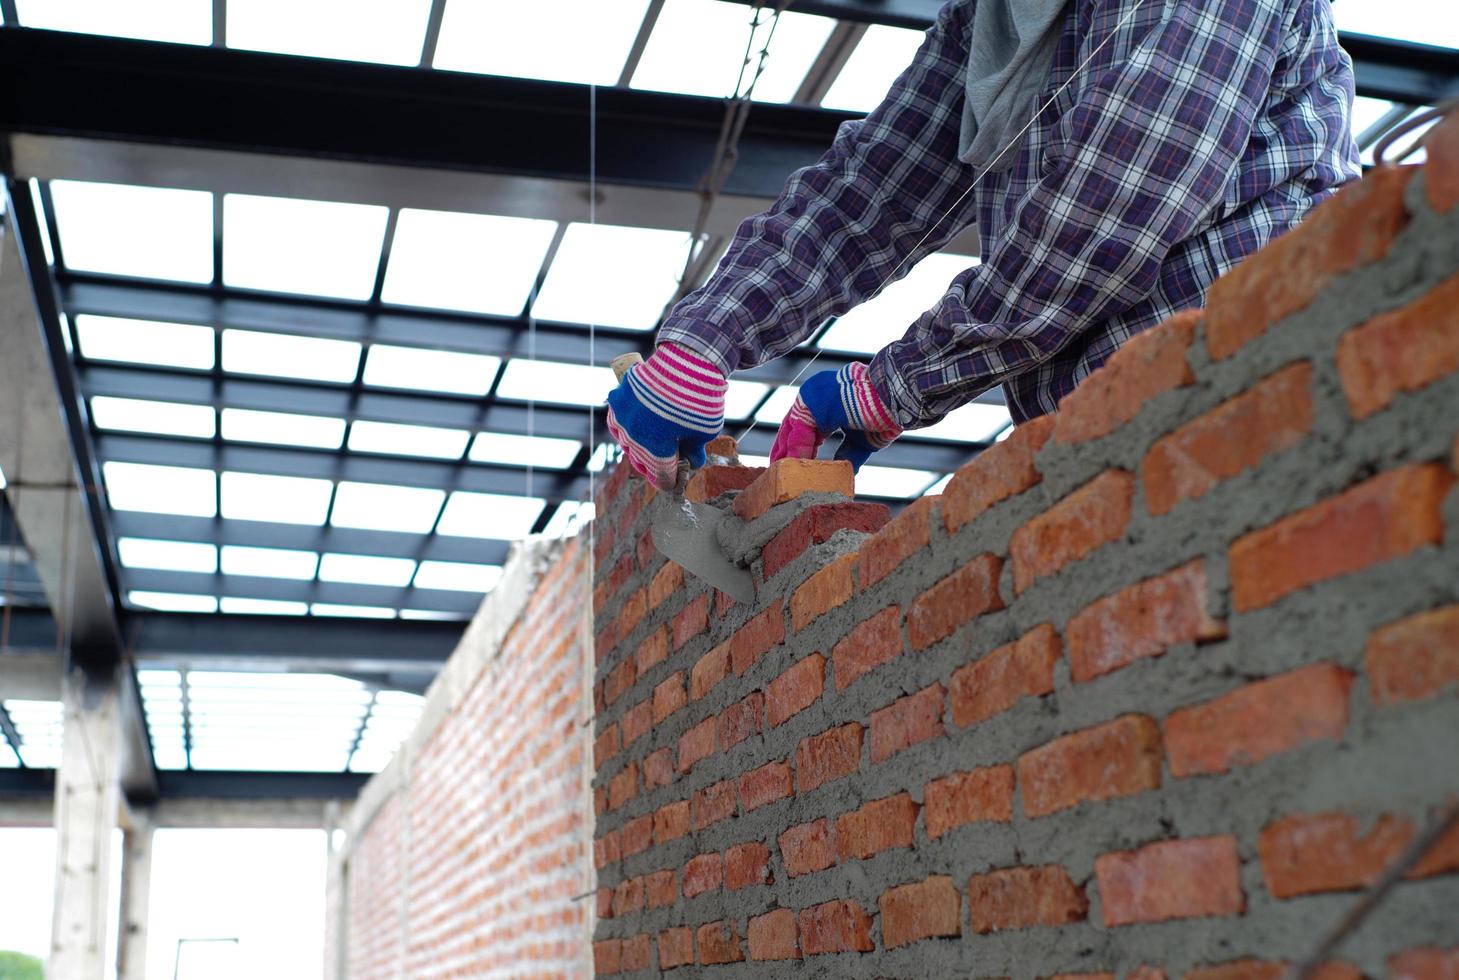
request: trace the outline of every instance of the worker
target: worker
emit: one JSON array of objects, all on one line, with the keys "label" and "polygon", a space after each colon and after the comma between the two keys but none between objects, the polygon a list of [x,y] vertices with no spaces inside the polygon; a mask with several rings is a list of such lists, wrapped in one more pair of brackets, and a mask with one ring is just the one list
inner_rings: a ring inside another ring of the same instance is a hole
[{"label": "worker", "polygon": [[813,457],[828,434],[843,432],[837,456],[858,466],[906,430],[927,426],[999,383],[1018,423],[1046,414],[1129,338],[1183,309],[1200,306],[1213,280],[1283,232],[1361,170],[1349,119],[1354,92],[1351,62],[1339,46],[1330,0],[953,0],[944,6],[909,67],[866,119],[845,123],[821,161],[794,174],[771,209],[742,223],[712,278],[669,311],[650,358],[630,371],[609,397],[608,426],[632,466],[661,488],[673,487],[679,457],[703,466],[706,444],[722,430],[727,378],[791,351],[827,320],[863,302],[969,225],[979,227],[982,262],[958,274],[940,300],[869,361],[810,375],[777,433],[770,458]]}]

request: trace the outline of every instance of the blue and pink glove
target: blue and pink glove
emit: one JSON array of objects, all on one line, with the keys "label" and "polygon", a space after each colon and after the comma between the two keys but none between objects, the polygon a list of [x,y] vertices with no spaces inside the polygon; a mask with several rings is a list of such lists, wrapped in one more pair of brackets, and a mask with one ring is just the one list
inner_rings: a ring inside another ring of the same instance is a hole
[{"label": "blue and pink glove", "polygon": [[630,465],[661,490],[672,490],[677,482],[679,457],[683,457],[695,469],[706,464],[706,445],[722,431],[727,379],[708,361],[678,345],[667,343],[659,345],[649,359],[631,368],[608,397],[607,427],[614,440],[621,446]]},{"label": "blue and pink glove", "polygon": [[856,471],[875,452],[895,440],[903,431],[873,388],[866,364],[852,363],[840,369],[818,372],[802,384],[797,399],[782,423],[771,450],[771,461],[786,458],[814,458],[826,437],[840,429],[845,436],[834,457],[850,461]]}]

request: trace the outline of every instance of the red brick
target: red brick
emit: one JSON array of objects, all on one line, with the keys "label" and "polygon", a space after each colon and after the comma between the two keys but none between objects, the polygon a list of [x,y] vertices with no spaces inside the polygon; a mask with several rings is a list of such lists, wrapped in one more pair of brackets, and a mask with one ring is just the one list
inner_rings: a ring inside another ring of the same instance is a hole
[{"label": "red brick", "polygon": [[1054,430],[1055,415],[1046,415],[1017,426],[1007,440],[993,444],[956,472],[940,497],[940,507],[947,532],[954,533],[995,504],[1026,491],[1042,481],[1034,459]]},{"label": "red brick", "polygon": [[661,662],[667,658],[669,637],[667,626],[660,626],[641,641],[635,653],[635,661],[638,673],[643,674],[651,667]]},{"label": "red brick", "polygon": [[1015,780],[1012,766],[1000,765],[953,774],[927,783],[924,788],[924,824],[928,837],[934,840],[956,828],[974,822],[1011,822]]},{"label": "red brick", "polygon": [[857,902],[848,900],[833,900],[800,911],[798,918],[801,948],[806,956],[822,954],[857,951],[868,952],[875,948],[870,936],[870,918]]},{"label": "red brick", "polygon": [[859,572],[861,590],[867,590],[897,569],[902,563],[930,545],[930,514],[935,498],[923,497],[909,505],[861,546]]},{"label": "red brick", "polygon": [[640,535],[635,549],[637,562],[640,569],[646,570],[654,566],[659,559],[659,554],[653,542],[650,528],[645,528]]},{"label": "red brick", "polygon": [[593,946],[594,972],[598,975],[616,974],[621,970],[621,954],[623,942],[620,938],[600,941],[594,941]]},{"label": "red brick", "polygon": [[726,851],[724,857],[724,870],[725,886],[727,890],[734,891],[749,887],[774,883],[769,867],[770,851],[765,844],[758,842],[748,842],[733,846]]},{"label": "red brick", "polygon": [[621,841],[622,835],[620,830],[614,830],[594,840],[594,867],[600,870],[610,864],[617,863],[621,858]]},{"label": "red brick", "polygon": [[854,479],[850,463],[843,461],[806,460],[786,458],[774,462],[759,476],[736,496],[733,506],[734,514],[749,522],[767,513],[773,506],[793,500],[806,493],[829,493],[852,497]]},{"label": "red brick", "polygon": [[[1355,890],[1368,887],[1399,857],[1415,837],[1414,824],[1406,817],[1388,814],[1364,825],[1351,815],[1333,812],[1310,815],[1298,814],[1282,818],[1264,828],[1257,843],[1268,890],[1278,898],[1333,891]],[[1419,878],[1459,870],[1459,828],[1442,836],[1408,874],[1408,878]]]},{"label": "red brick", "polygon": [[675,879],[676,872],[672,869],[664,869],[645,876],[645,888],[646,906],[650,909],[672,906],[677,901],[677,889]]},{"label": "red brick", "polygon": [[727,676],[729,668],[729,643],[725,642],[714,648],[700,658],[692,669],[690,677],[690,694],[693,701],[703,698],[721,681]]},{"label": "red brick", "polygon": [[653,720],[651,700],[646,698],[627,710],[622,718],[621,725],[624,746],[628,746],[651,730]]},{"label": "red brick", "polygon": [[690,812],[690,800],[681,800],[661,807],[652,816],[653,840],[655,844],[662,844],[681,837],[688,833]]},{"label": "red brick", "polygon": [[1459,682],[1459,605],[1453,605],[1406,618],[1378,629],[1369,638],[1365,654],[1365,665],[1373,700],[1381,706],[1431,698]]},{"label": "red brick", "polygon": [[744,958],[739,937],[733,922],[718,921],[699,926],[696,932],[699,951],[699,962],[704,965],[715,965],[742,961]]},{"label": "red brick", "polygon": [[1359,183],[1348,185],[1308,215],[1300,225],[1280,237],[1221,277],[1209,288],[1204,326],[1208,351],[1214,360],[1224,359],[1280,321],[1308,306],[1336,277],[1359,266],[1380,260],[1409,219],[1402,198],[1414,168],[1377,168]]},{"label": "red brick", "polygon": [[1088,904],[1083,888],[1076,886],[1062,865],[1045,865],[1034,867],[1015,867],[972,876],[968,886],[971,926],[974,933],[983,934],[1001,930],[1063,925],[1084,920],[1087,914]]},{"label": "red brick", "polygon": [[889,705],[873,712],[870,719],[871,759],[873,763],[881,762],[911,746],[944,734],[942,718],[944,690],[940,684],[935,684],[914,694],[901,698]]},{"label": "red brick", "polygon": [[1399,393],[1415,391],[1459,370],[1459,275],[1452,276],[1421,298],[1395,311],[1380,315],[1343,335],[1337,348],[1337,362],[1343,389],[1354,417],[1361,420],[1389,406]]},{"label": "red brick", "polygon": [[1259,465],[1265,459],[1297,444],[1310,432],[1313,419],[1310,363],[1303,362],[1285,368],[1155,442],[1143,460],[1141,471],[1148,510],[1155,515],[1166,514],[1182,501],[1202,497],[1221,482]]},{"label": "red brick", "polygon": [[784,762],[772,762],[744,774],[739,779],[739,791],[741,806],[748,812],[792,794],[792,776],[789,764]]},{"label": "red brick", "polygon": [[799,959],[800,955],[797,939],[798,929],[795,913],[789,909],[778,909],[749,919],[748,940],[750,959],[759,961]]},{"label": "red brick", "polygon": [[1043,624],[1013,643],[996,649],[984,657],[955,671],[950,681],[950,712],[953,725],[964,727],[977,723],[1009,709],[1023,697],[1036,697],[1053,692],[1053,670],[1061,655],[1060,638],[1051,625]]},{"label": "red brick", "polygon": [[595,815],[600,816],[608,812],[608,797],[607,788],[600,786],[594,789],[594,809]]},{"label": "red brick", "polygon": [[797,792],[804,793],[859,770],[863,731],[859,723],[849,723],[804,739],[798,744],[796,752]]},{"label": "red brick", "polygon": [[791,616],[793,630],[800,631],[829,610],[842,606],[850,599],[854,592],[853,571],[860,558],[855,553],[839,557],[812,575],[793,593],[791,601]]},{"label": "red brick", "polygon": [[992,554],[983,554],[976,557],[923,593],[912,603],[907,614],[909,639],[913,650],[922,650],[952,634],[960,626],[987,612],[1005,608],[998,586],[1003,566],[1003,560]]},{"label": "red brick", "polygon": [[643,762],[643,773],[645,788],[651,790],[672,783],[677,776],[673,747],[664,747],[648,755]]},{"label": "red brick", "polygon": [[743,466],[710,465],[701,468],[692,475],[686,485],[684,493],[686,500],[697,502],[706,502],[729,492],[742,490],[764,473],[764,468]]},{"label": "red brick", "polygon": [[831,651],[836,690],[843,690],[865,674],[900,655],[903,648],[901,609],[894,606],[883,610],[853,628]]},{"label": "red brick", "polygon": [[610,780],[608,788],[608,805],[610,810],[619,808],[637,796],[639,787],[639,766],[637,762],[632,762]]},{"label": "red brick", "polygon": [[616,756],[620,750],[620,741],[618,724],[614,723],[603,729],[594,741],[594,762],[595,768],[600,768],[604,762]]},{"label": "red brick", "polygon": [[1440,464],[1405,467],[1382,473],[1340,494],[1238,539],[1230,548],[1230,571],[1234,609],[1241,612],[1264,607],[1299,589],[1406,555],[1426,545],[1439,543],[1443,536],[1442,504],[1454,477]]},{"label": "red brick", "polygon": [[644,907],[645,897],[644,881],[642,877],[635,877],[622,880],[615,890],[613,902],[615,916],[620,917],[624,915],[641,911]]},{"label": "red brick", "polygon": [[1164,392],[1192,384],[1195,378],[1186,358],[1203,311],[1196,309],[1178,312],[1161,324],[1134,336],[1115,352],[1104,365],[1091,374],[1063,399],[1055,416],[1053,439],[1062,443],[1080,443],[1108,435],[1136,417],[1147,401]]},{"label": "red brick", "polygon": [[673,650],[679,650],[691,640],[705,632],[708,628],[709,595],[701,592],[673,618],[671,631]]},{"label": "red brick", "polygon": [[716,740],[717,718],[710,716],[688,730],[680,737],[678,745],[678,766],[681,773],[688,773],[697,762],[714,754],[716,750]]},{"label": "red brick", "polygon": [[675,712],[686,705],[688,701],[683,672],[679,670],[655,687],[653,697],[653,717],[655,725],[661,723]]},{"label": "red brick", "polygon": [[1117,670],[1139,659],[1159,656],[1172,646],[1222,638],[1228,635],[1224,621],[1211,617],[1207,607],[1208,588],[1203,560],[1198,559],[1157,577],[1140,582],[1093,603],[1070,619],[1066,631],[1071,677],[1081,683]]},{"label": "red brick", "polygon": [[1447,951],[1432,947],[1413,949],[1388,957],[1388,980],[1459,980],[1459,945]]},{"label": "red brick", "polygon": [[622,835],[622,857],[628,858],[647,849],[652,843],[655,827],[655,818],[653,814],[646,814],[625,823],[621,829]]},{"label": "red brick", "polygon": [[682,881],[682,890],[685,898],[693,898],[701,894],[719,889],[723,881],[723,858],[717,853],[697,855],[688,861],[683,868]]},{"label": "red brick", "polygon": [[693,794],[691,806],[691,823],[695,831],[701,830],[733,815],[736,808],[736,780],[728,779],[703,788]]},{"label": "red brick", "polygon": [[819,699],[824,690],[825,659],[821,654],[815,653],[799,661],[769,683],[767,690],[768,725],[773,728],[781,724]]},{"label": "red brick", "polygon": [[736,439],[732,436],[723,433],[709,442],[705,448],[708,461],[710,465],[724,466],[737,464],[739,459],[738,446]]},{"label": "red brick", "polygon": [[1014,532],[1010,544],[1015,590],[1021,593],[1040,578],[1051,575],[1084,558],[1099,548],[1121,538],[1130,521],[1135,478],[1124,470],[1110,470],[1093,479]]},{"label": "red brick", "polygon": [[615,635],[620,639],[628,637],[643,619],[647,612],[648,606],[648,597],[646,589],[640,589],[629,596],[624,602],[615,621]]},{"label": "red brick", "polygon": [[846,530],[863,533],[872,533],[884,526],[890,518],[890,509],[884,504],[849,502],[811,506],[801,513],[765,545],[761,553],[764,579],[768,581],[809,547],[823,543],[839,531]]},{"label": "red brick", "polygon": [[718,737],[721,750],[727,751],[752,735],[760,732],[763,727],[764,707],[764,695],[757,691],[725,709],[718,717]]},{"label": "red brick", "polygon": [[1025,813],[1030,817],[1040,817],[1087,802],[1093,802],[1134,795],[1161,786],[1161,739],[1158,725],[1147,716],[1129,714],[1103,724],[1069,734],[1023,754],[1018,761],[1018,777]]},{"label": "red brick", "polygon": [[665,970],[692,964],[694,960],[693,953],[693,937],[691,929],[687,925],[666,930],[658,934],[658,957],[660,969]]},{"label": "red brick", "polygon": [[890,949],[929,938],[960,936],[960,899],[951,878],[946,876],[932,876],[923,881],[897,886],[884,891],[880,898],[881,928],[884,945]]},{"label": "red brick", "polygon": [[624,972],[634,972],[648,969],[651,962],[651,937],[646,934],[641,934],[623,941],[621,967]]},{"label": "red brick", "polygon": [[1424,140],[1427,157],[1425,172],[1426,191],[1430,205],[1439,212],[1449,212],[1459,200],[1459,117],[1452,112],[1426,134]]},{"label": "red brick", "polygon": [[777,597],[770,606],[739,628],[730,639],[730,651],[733,670],[737,676],[743,676],[759,657],[784,641],[785,631],[783,600]]},{"label": "red brick", "polygon": [[890,848],[909,848],[914,846],[915,827],[919,808],[908,793],[903,792],[894,796],[867,803],[858,809],[841,815],[836,822],[836,841],[839,860],[852,858],[865,859]]},{"label": "red brick", "polygon": [[1209,702],[1176,711],[1165,722],[1165,741],[1172,772],[1176,777],[1225,772],[1234,767],[1252,765],[1312,741],[1340,739],[1347,724],[1352,673],[1332,664],[1320,663],[1246,685]]},{"label": "red brick", "polygon": [[672,561],[667,561],[654,576],[650,582],[648,596],[650,608],[657,609],[684,586],[684,568]]},{"label": "red brick", "polygon": [[1096,858],[1095,872],[1102,903],[1105,927],[1188,918],[1241,915],[1245,909],[1245,897],[1240,884],[1240,860],[1235,839],[1229,835],[1157,842],[1132,851],[1106,854]]},{"label": "red brick", "polygon": [[609,919],[613,917],[612,902],[614,895],[614,889],[603,887],[597,889],[596,896],[597,916],[602,919]]},{"label": "red brick", "polygon": [[637,670],[634,660],[626,659],[608,673],[604,682],[604,695],[606,703],[610,706],[614,703],[633,687],[637,678]]},{"label": "red brick", "polygon": [[836,846],[830,822],[826,817],[791,827],[779,836],[778,843],[787,875],[793,877],[826,869],[836,864]]},{"label": "red brick", "polygon": [[1283,980],[1289,968],[1287,963],[1279,961],[1267,961],[1252,959],[1244,959],[1215,965],[1195,968],[1185,973],[1182,980]]}]

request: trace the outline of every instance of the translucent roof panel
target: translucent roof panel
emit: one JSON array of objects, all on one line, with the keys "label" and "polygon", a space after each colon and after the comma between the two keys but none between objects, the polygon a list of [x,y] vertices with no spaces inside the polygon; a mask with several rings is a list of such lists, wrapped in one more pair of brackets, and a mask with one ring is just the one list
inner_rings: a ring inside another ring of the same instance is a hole
[{"label": "translucent roof panel", "polygon": [[577,440],[485,432],[480,432],[473,440],[468,458],[475,462],[557,469],[570,467],[583,446]]},{"label": "translucent roof panel", "polygon": [[1459,12],[1453,4],[1428,0],[1344,0],[1331,6],[1338,30],[1443,47],[1459,48]]},{"label": "translucent roof panel", "polygon": [[216,476],[212,470],[108,461],[103,464],[103,475],[110,506],[117,510],[212,518],[217,514]]},{"label": "translucent roof panel", "polygon": [[216,431],[215,414],[213,407],[137,399],[98,396],[91,399],[90,408],[92,421],[99,429],[127,431],[197,438],[212,438]]},{"label": "translucent roof panel", "polygon": [[194,769],[236,769],[325,771],[345,769],[351,748],[361,732],[373,696],[360,681],[324,674],[284,674],[190,671],[187,675],[187,690],[190,706],[191,764]]},{"label": "translucent roof panel", "polygon": [[648,8],[649,0],[533,0],[527,3],[504,3],[499,0],[447,0],[433,66],[442,69],[603,85],[616,85]]},{"label": "translucent roof panel", "polygon": [[351,771],[376,772],[388,764],[402,742],[415,728],[425,704],[425,698],[406,692],[382,690],[376,693],[375,701],[361,731],[359,743],[348,764]]},{"label": "translucent roof panel", "polygon": [[210,370],[214,365],[215,331],[209,327],[81,314],[74,319],[82,356],[90,360],[138,363],[202,370]]},{"label": "translucent roof panel", "polygon": [[27,27],[199,45],[211,44],[213,36],[212,0],[17,0],[16,7],[20,24]]},{"label": "translucent roof panel", "polygon": [[379,387],[422,390],[471,395],[486,395],[501,366],[501,359],[493,356],[376,344],[369,347],[363,379],[365,384]]},{"label": "translucent roof panel", "polygon": [[230,194],[224,196],[223,280],[227,286],[355,300],[368,300],[374,291],[389,210],[382,206]]},{"label": "translucent roof panel", "polygon": [[230,575],[301,580],[309,580],[315,576],[319,556],[311,551],[231,545],[224,545],[221,550],[221,566],[224,573]]},{"label": "translucent roof panel", "polygon": [[643,330],[652,329],[677,288],[689,252],[690,236],[684,232],[598,224],[572,223],[565,232],[531,311],[539,319]]},{"label": "translucent roof panel", "polygon": [[322,556],[319,571],[320,581],[383,586],[402,587],[409,584],[416,570],[416,562],[411,559],[328,553]]},{"label": "translucent roof panel", "polygon": [[485,593],[491,591],[500,580],[502,573],[501,566],[438,561],[422,561],[413,583],[416,588]]},{"label": "translucent roof panel", "polygon": [[941,421],[929,427],[907,431],[903,438],[933,438],[967,442],[988,442],[1011,423],[1011,416],[1005,406],[973,402],[952,411]]},{"label": "translucent roof panel", "polygon": [[62,702],[47,700],[9,699],[0,703],[11,720],[20,738],[20,744],[15,747],[24,765],[34,768],[56,768],[60,765],[64,731],[64,710]]},{"label": "translucent roof panel", "polygon": [[354,482],[345,481],[339,485],[330,521],[334,526],[399,532],[426,533],[433,528],[446,493],[440,490]]},{"label": "translucent roof panel", "polygon": [[213,198],[210,192],[59,180],[50,183],[64,262],[70,270],[207,284],[213,280]]},{"label": "translucent roof panel", "polygon": [[792,407],[798,395],[798,386],[785,385],[776,389],[755,414],[755,419],[758,423],[778,426]]},{"label": "translucent roof panel", "polygon": [[452,493],[437,527],[437,532],[442,535],[509,540],[520,539],[530,533],[533,525],[545,506],[545,500],[529,497],[458,491]]},{"label": "translucent roof panel", "polygon": [[381,298],[386,303],[509,316],[522,314],[558,225],[555,221],[490,215],[404,209],[398,215]]},{"label": "translucent roof panel", "polygon": [[896,467],[880,466],[868,464],[862,466],[856,475],[855,488],[858,495],[905,499],[910,499],[920,496],[941,475],[935,472]]},{"label": "translucent roof panel", "polygon": [[224,370],[235,373],[343,383],[353,381],[357,374],[361,348],[358,342],[231,329],[222,331],[222,358]]},{"label": "translucent roof panel", "polygon": [[313,603],[311,607],[311,613],[316,616],[338,618],[393,619],[397,617],[397,610],[383,607],[321,603]]},{"label": "translucent roof panel", "polygon": [[[755,12],[749,5],[712,0],[667,0],[631,81],[631,87],[726,98],[737,91]],[[794,96],[836,25],[834,19],[791,12],[782,14],[774,31],[764,69],[753,91],[756,101],[787,102]],[[751,45],[754,62],[770,36],[772,20],[768,11],[762,11]],[[754,65],[747,66],[741,91],[748,86]]]},{"label": "translucent roof panel", "polygon": [[936,252],[924,258],[909,270],[903,278],[888,285],[876,296],[837,319],[818,342],[818,347],[857,353],[874,353],[903,336],[912,323],[941,299],[955,276],[964,270],[978,264],[977,258]]},{"label": "translucent roof panel", "polygon": [[117,544],[122,563],[125,567],[211,574],[217,571],[218,563],[217,549],[213,544],[122,537],[118,539]]},{"label": "translucent roof panel", "polygon": [[357,421],[351,426],[348,447],[351,451],[456,460],[462,458],[471,434],[466,430],[404,424],[366,421]]},{"label": "translucent roof panel", "polygon": [[204,613],[215,613],[218,605],[215,597],[204,595],[132,590],[128,594],[128,601],[134,606],[153,610],[169,612]]},{"label": "translucent roof panel", "polygon": [[308,613],[308,604],[304,602],[237,597],[223,597],[219,600],[221,612],[227,614],[250,615],[273,615],[302,616]]},{"label": "translucent roof panel", "polygon": [[822,100],[822,107],[853,112],[869,112],[882,102],[894,81],[910,63],[925,37],[922,31],[874,24],[868,29]]},{"label": "translucent roof panel", "polygon": [[595,516],[595,505],[589,502],[565,501],[559,505],[541,533],[544,537],[557,538],[573,536]]},{"label": "translucent roof panel", "polygon": [[420,63],[431,0],[239,0],[228,4],[226,40],[229,47],[335,59],[415,66]]},{"label": "translucent roof panel", "polygon": [[730,380],[726,394],[725,415],[726,419],[738,420],[746,418],[759,404],[771,387],[764,383]]},{"label": "translucent roof panel", "polygon": [[571,405],[590,406],[605,404],[608,393],[618,384],[610,368],[521,359],[514,359],[508,362],[496,392],[497,396],[504,399],[529,400]]},{"label": "translucent roof panel", "polygon": [[301,525],[322,525],[328,513],[333,486],[330,480],[225,471],[221,476],[222,500],[222,516],[229,519]]},{"label": "translucent roof panel", "polygon": [[954,474],[947,474],[937,481],[924,492],[922,496],[934,496],[942,493],[950,482]]},{"label": "translucent roof panel", "polygon": [[[55,263],[54,249],[49,230],[48,210],[41,189],[40,181],[32,176],[27,182],[41,232],[40,237],[44,256],[48,267],[53,267]],[[0,200],[0,211],[4,211],[4,202]]]},{"label": "translucent roof panel", "polygon": [[224,408],[221,412],[221,430],[223,438],[232,441],[284,445],[337,450],[343,443],[346,426],[345,419],[264,411]]}]

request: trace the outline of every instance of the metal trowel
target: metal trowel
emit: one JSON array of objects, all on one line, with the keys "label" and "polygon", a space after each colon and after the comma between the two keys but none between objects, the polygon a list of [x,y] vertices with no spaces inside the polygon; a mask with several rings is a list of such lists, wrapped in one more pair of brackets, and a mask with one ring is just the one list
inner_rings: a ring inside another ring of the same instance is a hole
[{"label": "metal trowel", "polygon": [[[719,528],[727,513],[709,505],[685,500],[684,492],[690,473],[688,462],[680,459],[677,484],[672,492],[658,492],[649,504],[650,532],[655,548],[668,559],[677,563],[687,571],[741,602],[750,603],[754,598],[754,587],[750,572],[730,560],[720,543]],[[643,360],[638,353],[628,353],[610,362],[615,375],[620,381],[630,368]]]}]

